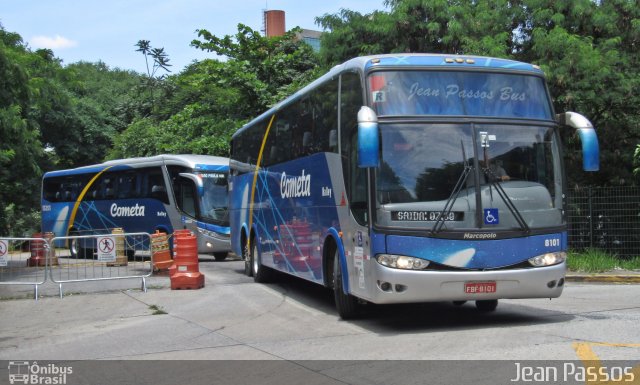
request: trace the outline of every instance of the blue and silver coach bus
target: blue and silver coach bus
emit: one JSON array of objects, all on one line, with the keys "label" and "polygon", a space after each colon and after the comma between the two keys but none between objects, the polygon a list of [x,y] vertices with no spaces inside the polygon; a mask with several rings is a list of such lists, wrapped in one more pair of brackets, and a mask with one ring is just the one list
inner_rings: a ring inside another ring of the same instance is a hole
[{"label": "blue and silver coach bus", "polygon": [[260,283],[275,269],[333,288],[338,312],[343,319],[358,315],[361,303],[400,303],[448,300],[458,304],[471,299],[481,311],[494,311],[500,298],[552,298],[560,296],[564,286],[567,233],[565,184],[559,130],[573,128],[582,139],[584,170],[595,171],[599,168],[597,136],[589,120],[574,112],[555,115],[542,71],[535,65],[495,58],[420,54],[359,57],[339,66],[241,128],[233,137],[230,166],[230,216],[232,249],[245,259],[245,272]]},{"label": "blue and silver coach bus", "polygon": [[[59,236],[103,233],[113,228],[123,228],[126,233],[141,232],[153,233],[157,230],[170,234],[176,229],[186,228],[197,234],[199,253],[212,253],[217,260],[224,260],[230,250],[230,233],[228,213],[228,182],[229,160],[221,157],[197,155],[161,155],[151,157],[135,158],[109,161],[101,164],[72,169],[49,172],[44,175],[42,189],[42,230]],[[91,251],[77,240],[72,240],[69,245],[72,256],[82,256]]]}]

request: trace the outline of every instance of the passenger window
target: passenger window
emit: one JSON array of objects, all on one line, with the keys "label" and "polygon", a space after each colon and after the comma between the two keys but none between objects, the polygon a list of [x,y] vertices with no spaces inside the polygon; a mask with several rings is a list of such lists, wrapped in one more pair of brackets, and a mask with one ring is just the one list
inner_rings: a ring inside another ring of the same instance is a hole
[{"label": "passenger window", "polygon": [[169,204],[167,190],[165,186],[164,179],[163,175],[160,169],[153,169],[148,172],[147,177],[147,196],[151,198],[156,199],[166,204]]}]

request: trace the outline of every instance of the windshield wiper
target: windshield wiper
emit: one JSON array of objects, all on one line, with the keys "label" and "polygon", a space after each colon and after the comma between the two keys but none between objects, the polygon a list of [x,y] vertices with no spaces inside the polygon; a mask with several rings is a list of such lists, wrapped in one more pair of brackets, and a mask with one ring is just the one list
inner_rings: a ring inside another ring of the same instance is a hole
[{"label": "windshield wiper", "polygon": [[463,161],[463,170],[446,203],[443,209],[440,213],[438,218],[431,231],[431,234],[435,234],[441,231],[445,223],[445,218],[447,218],[451,212],[453,208],[454,204],[457,199],[459,193],[465,185],[469,175],[473,169],[473,168],[469,163],[467,159],[466,154],[462,140],[461,141],[461,146]]}]

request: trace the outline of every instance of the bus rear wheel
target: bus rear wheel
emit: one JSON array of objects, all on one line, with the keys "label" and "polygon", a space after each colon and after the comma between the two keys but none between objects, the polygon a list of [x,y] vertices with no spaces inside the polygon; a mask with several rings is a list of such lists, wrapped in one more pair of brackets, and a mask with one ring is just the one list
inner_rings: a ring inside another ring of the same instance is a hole
[{"label": "bus rear wheel", "polygon": [[270,269],[262,264],[257,245],[258,244],[254,242],[252,246],[251,260],[252,262],[252,273],[255,282],[260,283],[265,283],[269,281],[271,277],[270,273],[271,273]]},{"label": "bus rear wheel", "polygon": [[252,254],[249,249],[249,244],[247,241],[244,245],[243,250],[244,268],[244,272],[246,276],[251,277],[252,275],[252,259],[251,254]]},{"label": "bus rear wheel", "polygon": [[339,316],[345,320],[356,318],[360,315],[360,305],[355,297],[349,294],[344,294],[342,268],[338,250],[336,250],[334,255],[333,272],[333,281],[334,297]]}]

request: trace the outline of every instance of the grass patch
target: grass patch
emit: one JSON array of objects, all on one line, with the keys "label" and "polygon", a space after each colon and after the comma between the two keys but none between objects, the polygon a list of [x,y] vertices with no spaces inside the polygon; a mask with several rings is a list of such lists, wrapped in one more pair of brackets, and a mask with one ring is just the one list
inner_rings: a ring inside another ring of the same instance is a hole
[{"label": "grass patch", "polygon": [[156,305],[150,305],[149,308],[152,312],[152,315],[158,315],[169,314],[160,307]]},{"label": "grass patch", "polygon": [[569,270],[583,272],[596,273],[617,270],[640,270],[640,257],[635,257],[628,260],[620,259],[614,255],[598,249],[587,249],[581,252],[571,251],[568,254],[567,263]]}]

